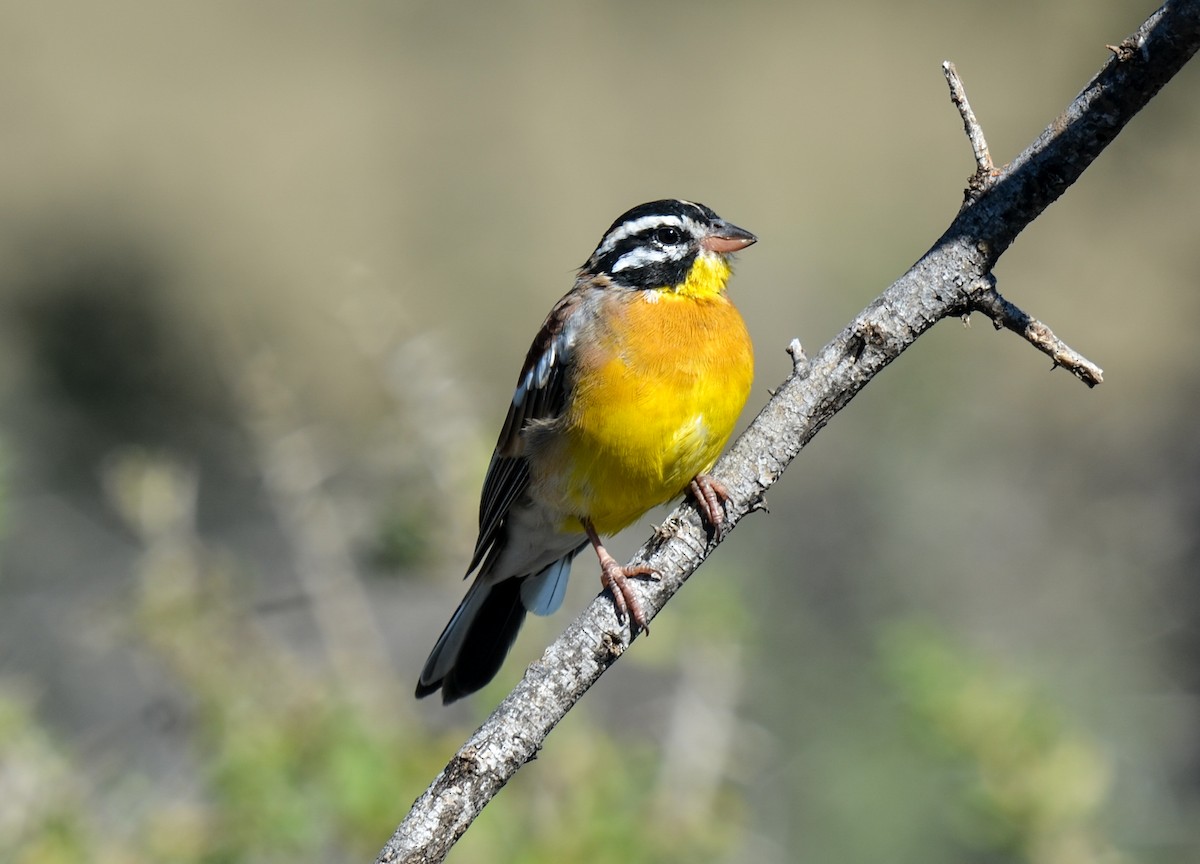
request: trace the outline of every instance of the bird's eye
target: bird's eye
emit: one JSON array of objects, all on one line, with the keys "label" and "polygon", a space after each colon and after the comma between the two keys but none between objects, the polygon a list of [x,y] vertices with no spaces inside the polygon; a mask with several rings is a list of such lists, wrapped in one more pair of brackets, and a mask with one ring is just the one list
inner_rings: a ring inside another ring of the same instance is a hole
[{"label": "bird's eye", "polygon": [[679,244],[682,240],[682,233],[679,228],[673,227],[662,227],[655,230],[652,236],[655,242],[661,245],[666,246]]}]

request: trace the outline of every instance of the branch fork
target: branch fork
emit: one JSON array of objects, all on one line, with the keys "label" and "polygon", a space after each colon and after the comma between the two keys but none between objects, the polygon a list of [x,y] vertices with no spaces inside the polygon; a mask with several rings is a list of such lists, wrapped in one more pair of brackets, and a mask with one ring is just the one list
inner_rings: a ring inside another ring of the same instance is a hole
[{"label": "branch fork", "polygon": [[[1090,388],[1103,382],[1102,369],[1062,341],[1049,327],[1026,313],[1002,296],[997,289],[995,278],[990,268],[969,292],[968,307],[989,317],[997,330],[1006,328],[1021,336],[1052,359],[1054,368],[1064,367]],[[942,66],[950,91],[951,100],[959,111],[977,166],[964,194],[964,209],[979,200],[995,186],[1002,172],[995,168],[982,127],[972,109],[959,73],[952,62],[944,61]],[[1108,46],[1118,59],[1127,59],[1120,49]],[[1128,47],[1129,39],[1121,47]]]}]

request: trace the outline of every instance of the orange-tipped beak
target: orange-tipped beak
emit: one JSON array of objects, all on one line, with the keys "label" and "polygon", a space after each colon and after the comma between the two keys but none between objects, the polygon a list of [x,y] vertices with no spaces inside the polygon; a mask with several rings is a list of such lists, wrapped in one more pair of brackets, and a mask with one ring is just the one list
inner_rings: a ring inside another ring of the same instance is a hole
[{"label": "orange-tipped beak", "polygon": [[707,251],[723,254],[733,253],[745,248],[757,241],[757,237],[748,231],[730,223],[722,222],[713,227],[713,231],[700,241],[700,246]]}]

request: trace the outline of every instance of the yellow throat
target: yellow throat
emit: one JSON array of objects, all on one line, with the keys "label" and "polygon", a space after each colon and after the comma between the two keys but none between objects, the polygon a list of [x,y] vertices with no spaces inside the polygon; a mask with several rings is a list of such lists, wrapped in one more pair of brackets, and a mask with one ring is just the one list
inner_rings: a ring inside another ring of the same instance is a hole
[{"label": "yellow throat", "polygon": [[724,293],[727,282],[731,274],[731,267],[723,256],[702,252],[697,255],[684,283],[674,286],[664,286],[658,291],[692,299],[708,299],[716,297]]}]

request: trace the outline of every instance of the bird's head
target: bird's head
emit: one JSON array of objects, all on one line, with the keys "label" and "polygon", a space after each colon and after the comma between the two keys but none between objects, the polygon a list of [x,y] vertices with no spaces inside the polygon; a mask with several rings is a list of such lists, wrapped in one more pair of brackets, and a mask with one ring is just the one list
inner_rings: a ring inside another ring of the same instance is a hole
[{"label": "bird's head", "polygon": [[717,295],[723,292],[730,273],[729,256],[757,241],[753,234],[724,220],[705,205],[677,199],[665,199],[640,205],[629,210],[614,222],[581,270],[582,277],[607,277],[616,287],[700,297]]}]

